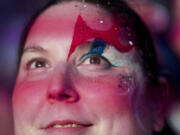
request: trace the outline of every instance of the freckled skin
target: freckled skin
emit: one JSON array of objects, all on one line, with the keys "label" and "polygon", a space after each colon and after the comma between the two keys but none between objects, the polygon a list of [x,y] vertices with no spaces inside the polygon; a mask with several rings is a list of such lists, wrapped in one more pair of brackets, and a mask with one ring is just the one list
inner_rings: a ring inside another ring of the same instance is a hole
[{"label": "freckled skin", "polygon": [[[50,7],[49,9],[40,16],[32,27],[25,45],[25,49],[32,46],[45,48],[46,52],[43,53],[38,51],[33,52],[31,51],[23,54],[13,94],[13,106],[15,129],[15,134],[18,135],[96,135],[152,135],[152,124],[147,116],[147,121],[144,121],[144,125],[147,129],[145,132],[138,124],[133,106],[134,101],[133,94],[137,91],[142,90],[145,86],[141,83],[144,78],[140,63],[130,65],[128,64],[118,67],[105,68],[103,64],[84,64],[83,62],[79,65],[76,64],[78,54],[80,54],[82,50],[72,46],[77,46],[84,41],[95,36],[102,36],[101,38],[105,39],[106,32],[111,29],[112,24],[113,26],[112,18],[107,15],[105,11],[91,4],[87,4],[87,10],[81,11],[82,18],[90,28],[98,30],[98,25],[91,23],[96,21],[99,18],[104,17],[108,23],[99,29],[101,34],[94,34],[91,36],[85,31],[88,37],[76,42],[73,41],[76,35],[75,29],[82,29],[76,26],[79,17],[80,11],[78,8],[72,8],[75,4],[79,7],[84,6],[81,2],[74,1],[76,2],[69,2]],[[83,123],[92,123],[91,127],[70,131],[68,129],[47,131],[44,127],[53,121],[61,121],[63,120],[68,120],[79,121]],[[46,60],[47,67],[34,68],[32,63],[29,68],[26,67],[29,60],[40,57]],[[136,55],[133,52],[134,48],[133,48],[125,52],[132,56]],[[132,93],[123,94],[127,89],[131,89]],[[133,84],[129,77],[132,76],[132,80],[134,80],[136,85]],[[116,87],[120,84],[124,87],[122,88]],[[126,61],[130,62],[129,58],[126,56]],[[70,7],[73,12],[68,12]],[[96,10],[102,11],[97,14]],[[68,62],[67,60],[68,56],[70,56]],[[110,42],[114,43],[117,41],[112,41]],[[71,47],[74,48],[71,52]],[[87,14],[91,16],[88,18]],[[66,17],[63,13],[66,13]],[[112,38],[111,40],[117,40]]]}]

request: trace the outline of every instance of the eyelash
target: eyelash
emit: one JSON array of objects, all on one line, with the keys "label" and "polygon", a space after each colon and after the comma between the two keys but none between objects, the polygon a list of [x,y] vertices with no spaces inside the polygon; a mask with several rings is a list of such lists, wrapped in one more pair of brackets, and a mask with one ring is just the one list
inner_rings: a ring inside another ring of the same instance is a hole
[{"label": "eyelash", "polygon": [[[92,54],[88,53],[84,55],[80,58],[80,61],[78,65],[80,65],[84,63],[85,61],[89,59],[90,61],[90,58],[100,58],[101,61],[99,62],[103,61],[102,60],[106,62],[108,65],[108,67],[112,67],[113,66],[107,58],[103,56],[96,54]],[[100,65],[102,63],[98,64]],[[91,63],[90,62],[90,64],[91,64]],[[96,63],[96,65],[97,65],[97,64]]]},{"label": "eyelash", "polygon": [[[49,65],[47,60],[43,58],[35,58],[27,62],[27,64],[25,66],[26,70],[32,70],[42,68],[48,68],[49,66]],[[40,67],[38,66],[40,63]],[[33,66],[35,67],[30,67]],[[37,66],[39,67],[36,67]]]}]

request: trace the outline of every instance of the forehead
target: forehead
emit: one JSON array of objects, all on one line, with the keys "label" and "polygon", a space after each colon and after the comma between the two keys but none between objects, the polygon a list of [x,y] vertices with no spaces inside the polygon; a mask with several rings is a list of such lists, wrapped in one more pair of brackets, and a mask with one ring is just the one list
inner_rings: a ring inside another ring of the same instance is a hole
[{"label": "forehead", "polygon": [[[70,2],[66,2],[57,4],[52,6],[42,13],[36,20],[31,29],[27,38],[27,42],[36,42],[40,42],[44,40],[53,39],[62,41],[66,38],[70,38],[72,42],[70,43],[66,43],[69,50],[69,57],[76,47],[80,45],[90,39],[99,38],[105,41],[109,44],[116,47],[119,51],[123,51],[125,52],[130,51],[134,44],[135,37],[130,27],[128,27],[128,24],[122,25],[126,20],[118,15],[114,15],[110,13],[96,5],[75,1]],[[28,44],[24,45],[27,46]]]},{"label": "forehead", "polygon": [[[93,28],[94,29],[101,30],[105,30],[109,29],[112,25],[112,21],[111,16],[108,12],[94,5],[88,3],[84,4],[81,2],[75,1],[71,1],[73,2],[65,2],[54,5],[42,13],[36,20],[28,35],[28,39],[35,38],[33,37],[38,37],[38,38],[46,36],[50,36],[50,35],[54,37],[59,36],[57,37],[64,36],[69,36],[69,33],[73,33],[74,28],[76,22],[79,15],[86,21],[87,25]],[[103,24],[97,22],[101,21],[99,20],[104,20]]]}]

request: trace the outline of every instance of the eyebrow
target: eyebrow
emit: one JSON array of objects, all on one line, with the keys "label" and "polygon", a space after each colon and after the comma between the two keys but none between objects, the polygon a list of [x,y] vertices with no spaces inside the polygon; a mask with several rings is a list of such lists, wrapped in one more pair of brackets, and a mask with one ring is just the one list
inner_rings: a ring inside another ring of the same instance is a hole
[{"label": "eyebrow", "polygon": [[36,46],[38,45],[34,46],[30,46],[25,48],[24,47],[23,54],[28,52],[32,52],[35,53],[33,52],[43,53],[47,53],[48,51],[40,46]]}]

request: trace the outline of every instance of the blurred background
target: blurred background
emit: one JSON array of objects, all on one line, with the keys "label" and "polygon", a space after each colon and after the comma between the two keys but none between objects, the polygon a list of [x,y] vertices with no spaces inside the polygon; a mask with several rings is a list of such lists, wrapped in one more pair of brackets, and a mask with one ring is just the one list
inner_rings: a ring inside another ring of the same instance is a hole
[{"label": "blurred background", "polygon": [[[160,74],[167,77],[170,82],[172,103],[171,101],[171,108],[170,108],[166,119],[167,125],[165,129],[162,134],[169,135],[180,135],[180,97],[179,99],[180,91],[180,27],[180,0],[126,0],[129,4],[141,17],[144,22],[149,28],[153,37],[155,43],[158,56],[159,67],[160,69]],[[52,0],[1,0],[0,3],[0,135],[13,135],[13,124],[11,99],[12,95],[13,88],[17,67],[17,51],[21,33],[24,27],[33,14],[39,9],[40,9],[45,5]]]}]

